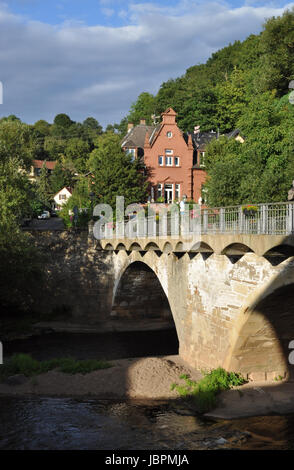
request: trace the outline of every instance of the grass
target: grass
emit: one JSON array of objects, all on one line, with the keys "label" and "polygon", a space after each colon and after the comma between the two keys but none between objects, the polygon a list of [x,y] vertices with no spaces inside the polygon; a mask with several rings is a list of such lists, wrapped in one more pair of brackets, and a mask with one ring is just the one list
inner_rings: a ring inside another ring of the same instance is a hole
[{"label": "grass", "polygon": [[34,360],[29,354],[15,354],[6,362],[0,366],[0,377],[4,378],[13,375],[22,374],[28,377],[34,376],[56,369],[64,373],[73,374],[79,373],[84,374],[97,370],[112,367],[110,363],[104,361],[92,359],[86,360],[76,360],[72,358],[60,358],[43,361]]},{"label": "grass", "polygon": [[193,403],[200,412],[206,412],[215,407],[218,393],[224,390],[228,390],[234,386],[243,385],[246,381],[242,375],[237,373],[225,371],[223,368],[218,368],[208,372],[202,370],[203,377],[199,382],[193,381],[186,375],[181,375],[180,378],[185,383],[179,385],[174,383],[171,387],[172,390],[176,390],[182,398],[187,399]]}]

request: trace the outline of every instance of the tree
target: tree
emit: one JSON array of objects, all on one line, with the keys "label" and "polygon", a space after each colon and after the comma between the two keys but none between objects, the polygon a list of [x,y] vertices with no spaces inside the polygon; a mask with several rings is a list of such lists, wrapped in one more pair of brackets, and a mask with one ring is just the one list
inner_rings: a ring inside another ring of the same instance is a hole
[{"label": "tree", "polygon": [[97,133],[102,134],[102,127],[96,119],[92,117],[87,117],[83,122],[83,126],[87,128],[88,129],[95,130]]},{"label": "tree", "polygon": [[39,177],[37,181],[37,192],[39,200],[43,203],[44,207],[49,207],[52,197],[52,191],[50,185],[47,168],[46,165],[46,161],[44,161]]},{"label": "tree", "polygon": [[66,160],[71,161],[77,172],[81,173],[85,171],[86,167],[86,163],[89,156],[90,147],[88,143],[78,138],[73,138],[68,140],[66,146],[65,150],[65,154]]},{"label": "tree", "polygon": [[142,92],[137,99],[137,101],[132,104],[130,109],[130,113],[128,116],[128,122],[135,124],[139,124],[140,120],[143,119],[146,121],[146,124],[152,124],[152,120],[151,116],[155,111],[155,99],[153,95],[147,92]]},{"label": "tree", "polygon": [[55,167],[50,177],[50,187],[52,194],[55,194],[64,187],[73,187],[73,186],[75,182],[75,178],[74,174],[70,169],[65,167],[62,163],[58,162]]},{"label": "tree", "polygon": [[0,160],[4,162],[9,160],[12,158],[23,168],[28,168],[31,164],[34,153],[34,146],[31,137],[31,131],[29,126],[16,120],[17,121],[2,121],[0,124]]},{"label": "tree", "polygon": [[217,96],[216,119],[221,132],[229,131],[233,130],[236,126],[237,121],[244,111],[249,100],[246,89],[245,74],[244,72],[236,68],[235,67],[229,78],[225,81],[217,85],[216,90]]},{"label": "tree", "polygon": [[96,142],[96,147],[90,155],[88,166],[94,177],[94,183],[91,188],[96,195],[97,202],[102,203],[109,203],[114,209],[116,201],[116,196],[125,196],[125,204],[145,201],[147,196],[146,191],[147,187],[143,173],[141,164],[138,160],[132,161],[130,156],[126,155],[122,150],[120,144],[120,138],[117,134],[107,133],[98,138]]},{"label": "tree", "polygon": [[71,126],[73,122],[67,114],[57,114],[54,119],[54,123],[55,125],[63,128],[67,128]]},{"label": "tree", "polygon": [[267,19],[264,30],[261,36],[262,60],[262,72],[260,76],[264,90],[276,90],[278,95],[281,96],[287,92],[290,80],[294,78],[294,56],[293,52],[294,44],[294,9],[285,11],[281,17]]}]

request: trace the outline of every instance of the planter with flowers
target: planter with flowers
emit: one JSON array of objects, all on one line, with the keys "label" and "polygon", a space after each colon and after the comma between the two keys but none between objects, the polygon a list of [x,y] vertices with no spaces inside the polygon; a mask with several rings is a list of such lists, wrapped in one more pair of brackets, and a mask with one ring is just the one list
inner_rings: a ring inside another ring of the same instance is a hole
[{"label": "planter with flowers", "polygon": [[258,207],[253,205],[249,205],[251,204],[244,206],[242,206],[242,211],[246,217],[251,217],[256,216],[258,211]]}]

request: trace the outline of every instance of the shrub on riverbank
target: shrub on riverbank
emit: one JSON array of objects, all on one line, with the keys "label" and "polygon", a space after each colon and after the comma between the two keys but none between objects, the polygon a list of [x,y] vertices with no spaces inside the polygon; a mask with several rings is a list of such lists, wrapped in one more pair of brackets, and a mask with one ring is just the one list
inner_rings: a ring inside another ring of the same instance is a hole
[{"label": "shrub on riverbank", "polygon": [[22,374],[28,377],[45,373],[51,370],[56,369],[63,373],[74,374],[78,373],[85,374],[97,370],[112,367],[110,363],[104,361],[92,359],[86,360],[76,360],[72,358],[55,358],[50,360],[42,361],[35,360],[29,354],[15,354],[6,362],[0,367],[0,377],[5,378],[12,375],[18,374]]},{"label": "shrub on riverbank", "polygon": [[216,404],[217,394],[224,390],[227,390],[235,386],[244,384],[246,381],[242,375],[237,373],[225,371],[223,368],[218,368],[209,372],[203,372],[203,378],[198,382],[191,380],[188,375],[184,375],[180,376],[180,379],[184,380],[184,385],[172,384],[171,389],[177,391],[181,397],[192,401],[192,402],[200,412],[206,412],[213,408]]}]

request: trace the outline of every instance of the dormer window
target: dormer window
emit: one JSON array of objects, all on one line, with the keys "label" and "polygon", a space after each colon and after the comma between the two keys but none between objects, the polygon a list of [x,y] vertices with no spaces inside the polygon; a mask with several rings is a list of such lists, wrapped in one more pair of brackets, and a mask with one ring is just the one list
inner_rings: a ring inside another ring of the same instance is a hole
[{"label": "dormer window", "polygon": [[166,134],[168,138],[172,138],[172,132],[170,131],[169,130]]},{"label": "dormer window", "polygon": [[166,148],[165,153],[166,156],[173,155],[173,150],[169,149],[167,149]]}]

